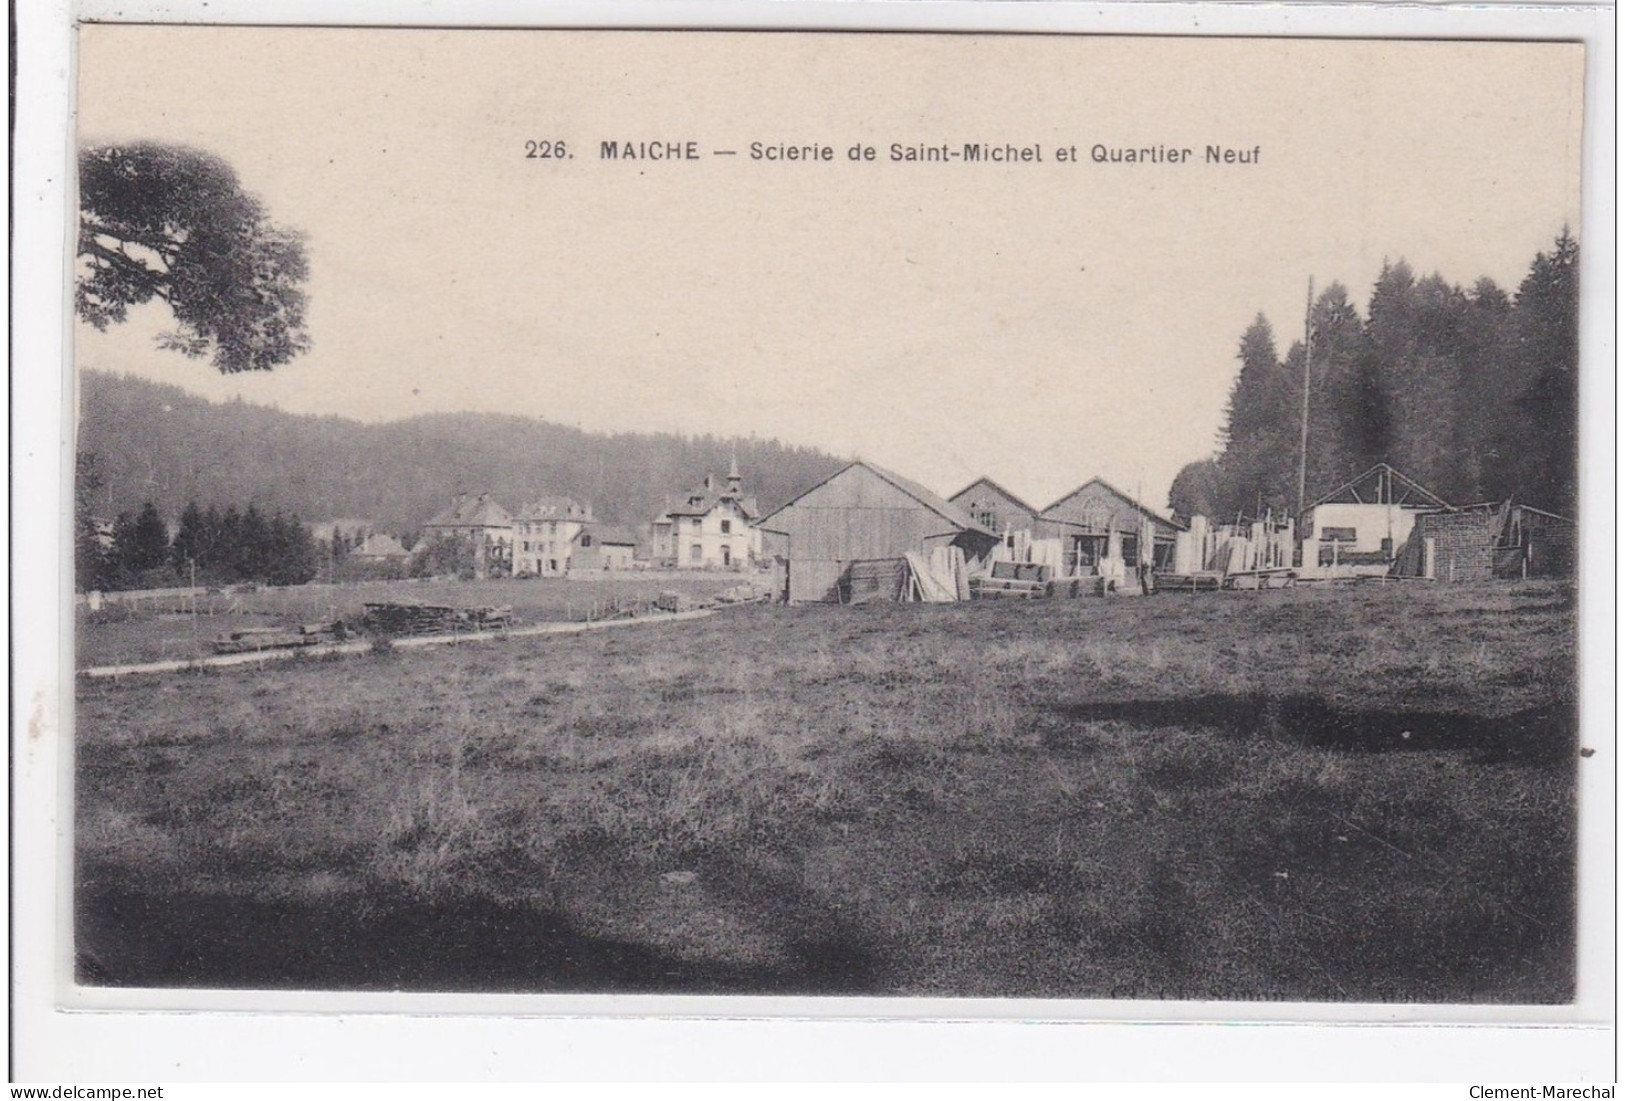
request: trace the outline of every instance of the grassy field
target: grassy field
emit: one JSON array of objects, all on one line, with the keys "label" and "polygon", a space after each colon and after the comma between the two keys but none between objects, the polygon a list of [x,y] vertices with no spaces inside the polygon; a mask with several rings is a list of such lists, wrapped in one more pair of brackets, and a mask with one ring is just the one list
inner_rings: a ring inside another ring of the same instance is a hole
[{"label": "grassy field", "polygon": [[1566,585],[1382,585],[1259,593],[858,608],[745,606],[691,623],[636,626],[604,635],[509,639],[486,646],[295,661],[248,673],[182,674],[79,685],[76,770],[77,926],[82,981],[115,984],[426,989],[649,991],[1562,1003],[1574,994],[1576,811],[1574,592]]},{"label": "grassy field", "polygon": [[338,619],[359,624],[366,602],[405,601],[466,607],[511,605],[518,623],[579,621],[612,613],[616,609],[652,601],[661,592],[673,591],[692,597],[707,598],[749,580],[765,590],[767,583],[758,575],[719,573],[678,575],[666,574],[618,573],[560,578],[503,579],[478,581],[432,580],[263,588],[247,592],[221,592],[195,598],[169,597],[128,605],[110,604],[96,614],[81,606],[76,610],[76,653],[79,667],[195,658],[211,653],[214,638],[248,627],[285,626]]}]

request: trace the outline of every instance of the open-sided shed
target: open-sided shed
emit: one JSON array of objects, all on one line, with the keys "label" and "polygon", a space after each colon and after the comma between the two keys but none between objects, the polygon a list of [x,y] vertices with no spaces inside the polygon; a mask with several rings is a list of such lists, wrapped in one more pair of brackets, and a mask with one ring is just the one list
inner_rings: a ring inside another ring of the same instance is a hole
[{"label": "open-sided shed", "polygon": [[785,566],[784,594],[790,602],[840,601],[854,562],[873,571],[875,563],[901,560],[911,553],[927,559],[939,548],[958,547],[968,559],[986,554],[999,538],[963,510],[924,487],[872,463],[857,460],[763,518],[758,524],[764,535],[764,551],[777,557]]},{"label": "open-sided shed", "polygon": [[1385,463],[1380,463],[1310,504],[1300,525],[1303,540],[1299,577],[1339,577],[1386,574],[1393,569],[1401,549],[1407,544],[1417,517],[1424,512],[1451,508],[1446,501]]},{"label": "open-sided shed", "polygon": [[1039,518],[1040,534],[1065,541],[1065,576],[1104,575],[1110,567],[1132,571],[1141,567],[1169,568],[1172,564],[1176,539],[1184,526],[1160,515],[1098,477],[1088,481],[1043,510]]}]

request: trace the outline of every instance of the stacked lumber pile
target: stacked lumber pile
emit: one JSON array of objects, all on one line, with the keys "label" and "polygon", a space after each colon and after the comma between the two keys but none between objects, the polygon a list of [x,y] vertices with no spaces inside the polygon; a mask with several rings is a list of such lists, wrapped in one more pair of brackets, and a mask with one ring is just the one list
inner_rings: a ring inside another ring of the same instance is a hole
[{"label": "stacked lumber pile", "polygon": [[918,553],[908,551],[904,559],[907,569],[907,581],[903,599],[915,602],[936,603],[949,603],[958,601],[958,582],[952,558],[945,553],[939,554],[934,552],[930,560]]},{"label": "stacked lumber pile", "polygon": [[467,608],[404,602],[365,603],[364,627],[371,633],[389,635],[413,635],[498,629],[510,625],[512,618],[512,608],[507,606],[491,606]]},{"label": "stacked lumber pile", "polygon": [[1186,574],[1166,573],[1156,574],[1154,592],[1158,593],[1173,592],[1179,593],[1205,591],[1216,591],[1222,588],[1225,580],[1223,575],[1215,571],[1201,571]]},{"label": "stacked lumber pile", "polygon": [[747,581],[731,587],[714,596],[715,603],[726,604],[761,602],[768,600],[771,596],[771,590],[759,587],[754,583]]},{"label": "stacked lumber pile", "polygon": [[658,594],[655,605],[658,610],[673,613],[691,610],[695,607],[696,602],[686,594],[675,591],[665,591]]},{"label": "stacked lumber pile", "polygon": [[[999,599],[1006,598],[1023,599],[1055,596],[1052,566],[1045,564],[1009,562],[994,562],[990,576],[970,578],[970,591],[973,599]],[[1076,595],[1075,585],[1070,595]]]},{"label": "stacked lumber pile", "polygon": [[850,563],[841,580],[841,602],[845,604],[860,604],[874,602],[893,602],[907,598],[906,587],[909,577],[909,567],[904,557],[887,559],[857,560]]},{"label": "stacked lumber pile", "polygon": [[219,637],[213,643],[213,651],[221,654],[254,652],[271,649],[284,649],[315,645],[319,643],[341,640],[346,636],[342,621],[335,621],[289,627],[268,627],[244,628]]}]

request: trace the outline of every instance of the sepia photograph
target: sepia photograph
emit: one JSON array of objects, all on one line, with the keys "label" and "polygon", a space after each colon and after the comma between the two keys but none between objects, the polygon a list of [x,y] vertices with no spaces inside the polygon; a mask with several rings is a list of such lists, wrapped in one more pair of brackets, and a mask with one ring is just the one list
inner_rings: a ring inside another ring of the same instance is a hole
[{"label": "sepia photograph", "polygon": [[1586,46],[1578,42],[613,30],[508,30],[86,24],[78,28],[71,329],[73,579],[67,984],[83,992],[297,991],[1567,1007],[1578,999],[1582,777],[1613,732],[1585,729],[1579,659],[1581,526],[1615,521],[1582,508],[1580,287]]}]

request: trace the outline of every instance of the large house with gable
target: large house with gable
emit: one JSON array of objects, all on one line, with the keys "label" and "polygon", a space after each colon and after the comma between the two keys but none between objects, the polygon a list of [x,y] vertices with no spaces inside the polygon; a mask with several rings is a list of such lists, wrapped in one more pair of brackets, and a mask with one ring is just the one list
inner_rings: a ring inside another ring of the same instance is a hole
[{"label": "large house with gable", "polygon": [[476,576],[505,575],[511,570],[514,538],[514,520],[509,512],[486,493],[474,495],[460,495],[449,508],[441,512],[423,526],[422,533],[425,540],[449,539],[468,541],[474,552]]},{"label": "large house with gable", "polygon": [[561,576],[570,570],[573,557],[578,557],[581,550],[592,546],[592,527],[595,523],[590,506],[581,505],[569,497],[550,496],[541,498],[522,509],[515,521],[513,571],[516,576]]}]

